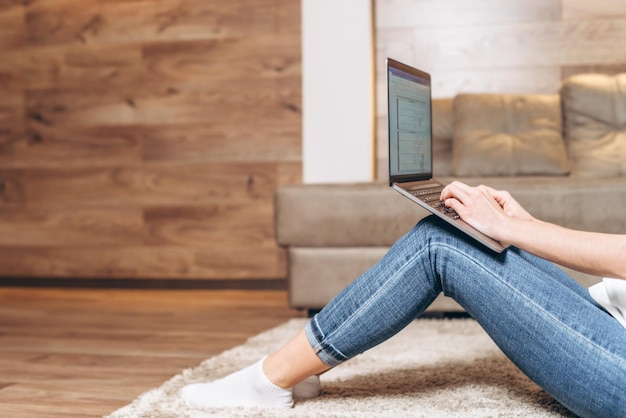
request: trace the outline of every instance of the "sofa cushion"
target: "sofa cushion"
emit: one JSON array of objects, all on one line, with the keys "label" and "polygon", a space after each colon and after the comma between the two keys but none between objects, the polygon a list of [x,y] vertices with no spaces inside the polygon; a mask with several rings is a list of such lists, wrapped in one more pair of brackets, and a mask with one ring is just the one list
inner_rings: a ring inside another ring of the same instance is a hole
[{"label": "sofa cushion", "polygon": [[[352,185],[341,184],[284,186],[278,189],[275,202],[276,228],[276,239],[281,246],[316,247],[349,247],[390,246],[429,213],[390,188],[387,184],[375,183],[364,183]],[[439,178],[444,184],[456,179],[472,185],[486,184],[498,189],[508,190],[529,212],[540,219],[568,227],[610,233],[626,233],[626,219],[623,215],[623,209],[626,204],[626,181],[624,177],[583,179],[569,177],[523,176],[519,177],[493,177]]]},{"label": "sofa cushion", "polygon": [[458,176],[505,176],[528,175],[565,175],[570,171],[566,147],[562,135],[561,107],[558,95],[527,95],[461,94],[455,97],[453,106],[454,124],[453,153],[453,173]]},{"label": "sofa cushion", "polygon": [[319,184],[284,186],[278,189],[275,198],[276,239],[280,246],[322,247],[390,246],[428,213],[417,205],[405,198],[385,184],[379,183],[362,183],[360,184]]},{"label": "sofa cushion", "polygon": [[561,92],[565,122],[565,137],[569,150],[572,175],[582,177],[606,177],[626,174],[626,73],[613,76],[597,74],[584,74],[574,76],[564,81]]},{"label": "sofa cushion", "polygon": [[434,99],[432,105],[432,115],[433,155],[433,172],[436,177],[452,175],[451,165],[452,157],[453,120],[453,99],[450,98],[446,99]]}]

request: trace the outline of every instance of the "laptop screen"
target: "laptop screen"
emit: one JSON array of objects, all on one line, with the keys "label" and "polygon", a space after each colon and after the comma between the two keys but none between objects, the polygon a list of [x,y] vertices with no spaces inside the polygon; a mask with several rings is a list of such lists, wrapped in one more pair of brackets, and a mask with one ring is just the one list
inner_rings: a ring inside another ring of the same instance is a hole
[{"label": "laptop screen", "polygon": [[429,74],[388,58],[387,62],[388,98],[389,154],[389,165],[390,183],[397,181],[412,181],[432,179],[432,153],[431,80]]}]

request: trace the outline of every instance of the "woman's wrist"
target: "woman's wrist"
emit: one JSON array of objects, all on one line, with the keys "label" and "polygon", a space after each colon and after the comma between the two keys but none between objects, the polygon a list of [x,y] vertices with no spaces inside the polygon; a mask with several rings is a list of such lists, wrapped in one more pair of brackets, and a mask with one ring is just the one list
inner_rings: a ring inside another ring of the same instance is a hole
[{"label": "woman's wrist", "polygon": [[501,242],[513,245],[519,247],[524,247],[526,243],[539,221],[533,218],[526,219],[508,218],[500,230],[498,236],[494,238]]}]

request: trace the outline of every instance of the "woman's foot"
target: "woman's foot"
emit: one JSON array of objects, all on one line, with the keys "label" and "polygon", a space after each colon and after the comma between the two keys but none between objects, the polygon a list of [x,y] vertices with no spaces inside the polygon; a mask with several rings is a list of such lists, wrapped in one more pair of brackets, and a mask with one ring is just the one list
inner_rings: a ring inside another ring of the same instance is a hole
[{"label": "woman's foot", "polygon": [[196,408],[221,407],[234,407],[238,406],[251,407],[282,408],[292,408],[294,399],[308,399],[318,396],[320,392],[320,381],[318,376],[312,376],[295,385],[293,389],[285,389],[274,384],[266,377],[262,367],[264,359],[244,369],[212,382],[186,385],[181,391],[181,396],[188,406]]}]

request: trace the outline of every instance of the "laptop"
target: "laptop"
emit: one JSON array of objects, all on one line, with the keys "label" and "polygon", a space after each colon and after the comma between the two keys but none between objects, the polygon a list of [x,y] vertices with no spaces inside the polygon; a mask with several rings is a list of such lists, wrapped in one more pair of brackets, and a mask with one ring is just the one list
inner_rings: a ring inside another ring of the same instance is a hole
[{"label": "laptop", "polygon": [[432,113],[431,76],[427,73],[389,58],[387,58],[389,154],[389,185],[401,194],[470,236],[480,243],[497,252],[502,252],[506,246],[475,229],[460,218],[458,214],[446,207],[440,200],[440,194],[445,185],[433,178]]}]

